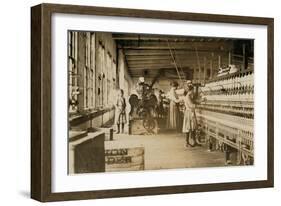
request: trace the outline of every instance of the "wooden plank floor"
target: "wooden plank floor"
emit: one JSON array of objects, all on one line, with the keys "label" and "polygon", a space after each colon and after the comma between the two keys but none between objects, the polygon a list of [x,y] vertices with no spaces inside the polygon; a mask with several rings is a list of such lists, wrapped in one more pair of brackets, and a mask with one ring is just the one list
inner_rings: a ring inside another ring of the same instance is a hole
[{"label": "wooden plank floor", "polygon": [[212,152],[208,152],[205,147],[185,147],[185,136],[181,133],[165,132],[164,134],[150,135],[138,135],[118,134],[114,134],[114,141],[109,144],[124,145],[134,145],[143,146],[145,149],[145,170],[167,169],[180,168],[208,167],[225,166],[224,155],[223,153],[218,151]]}]

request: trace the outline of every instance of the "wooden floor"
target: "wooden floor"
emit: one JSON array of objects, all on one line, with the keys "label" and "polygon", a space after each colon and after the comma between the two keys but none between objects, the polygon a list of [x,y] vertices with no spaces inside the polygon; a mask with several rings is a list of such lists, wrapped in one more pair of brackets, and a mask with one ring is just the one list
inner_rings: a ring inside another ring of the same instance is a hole
[{"label": "wooden floor", "polygon": [[[208,167],[225,166],[224,155],[222,152],[217,151],[209,152],[206,147],[185,147],[185,136],[181,133],[170,132],[166,132],[162,134],[152,135],[138,135],[118,134],[114,134],[114,140],[110,142],[110,144],[127,145],[134,145],[143,146],[145,149],[145,170],[167,169],[180,168]],[[107,144],[104,145],[107,147]]]}]

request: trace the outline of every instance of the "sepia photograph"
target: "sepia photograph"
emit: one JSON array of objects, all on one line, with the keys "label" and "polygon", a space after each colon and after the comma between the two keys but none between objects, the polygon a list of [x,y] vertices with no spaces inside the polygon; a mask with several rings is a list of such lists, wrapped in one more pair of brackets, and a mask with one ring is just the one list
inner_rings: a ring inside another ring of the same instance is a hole
[{"label": "sepia photograph", "polygon": [[79,174],[88,173],[178,169],[239,166],[248,167],[254,164],[254,40],[201,36],[179,36],[152,34],[68,30],[67,60],[68,64],[68,127],[68,174]]}]

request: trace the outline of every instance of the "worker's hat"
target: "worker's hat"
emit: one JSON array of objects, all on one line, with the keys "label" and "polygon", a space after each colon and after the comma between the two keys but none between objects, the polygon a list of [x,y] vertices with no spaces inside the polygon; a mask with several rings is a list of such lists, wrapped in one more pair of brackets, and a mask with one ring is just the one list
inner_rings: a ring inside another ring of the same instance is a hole
[{"label": "worker's hat", "polygon": [[145,82],[144,77],[139,77],[139,81],[142,82],[144,82],[144,80]]},{"label": "worker's hat", "polygon": [[185,84],[190,85],[192,85],[192,81],[190,80],[186,80]]}]

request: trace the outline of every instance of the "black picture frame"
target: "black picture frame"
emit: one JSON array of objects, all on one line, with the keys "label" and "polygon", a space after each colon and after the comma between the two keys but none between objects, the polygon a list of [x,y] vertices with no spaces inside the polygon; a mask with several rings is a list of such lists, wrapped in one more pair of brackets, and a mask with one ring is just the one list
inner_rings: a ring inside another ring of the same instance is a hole
[{"label": "black picture frame", "polygon": [[[31,197],[42,202],[102,198],[131,196],[152,195],[212,191],[242,189],[273,187],[274,183],[274,80],[274,71],[273,67],[274,57],[273,53],[274,39],[274,19],[270,18],[237,16],[191,13],[143,10],[98,7],[69,5],[49,4],[41,4],[31,8]],[[190,21],[232,23],[256,25],[263,25],[267,26],[267,52],[268,56],[267,63],[267,75],[268,81],[267,90],[268,94],[267,99],[267,129],[267,180],[209,184],[187,185],[178,186],[174,185],[158,187],[102,190],[74,192],[53,193],[51,189],[51,180],[52,174],[51,165],[51,120],[52,122],[51,103],[52,95],[51,88],[51,16],[55,13],[62,13],[84,15],[117,16],[122,17],[130,17]]]}]

